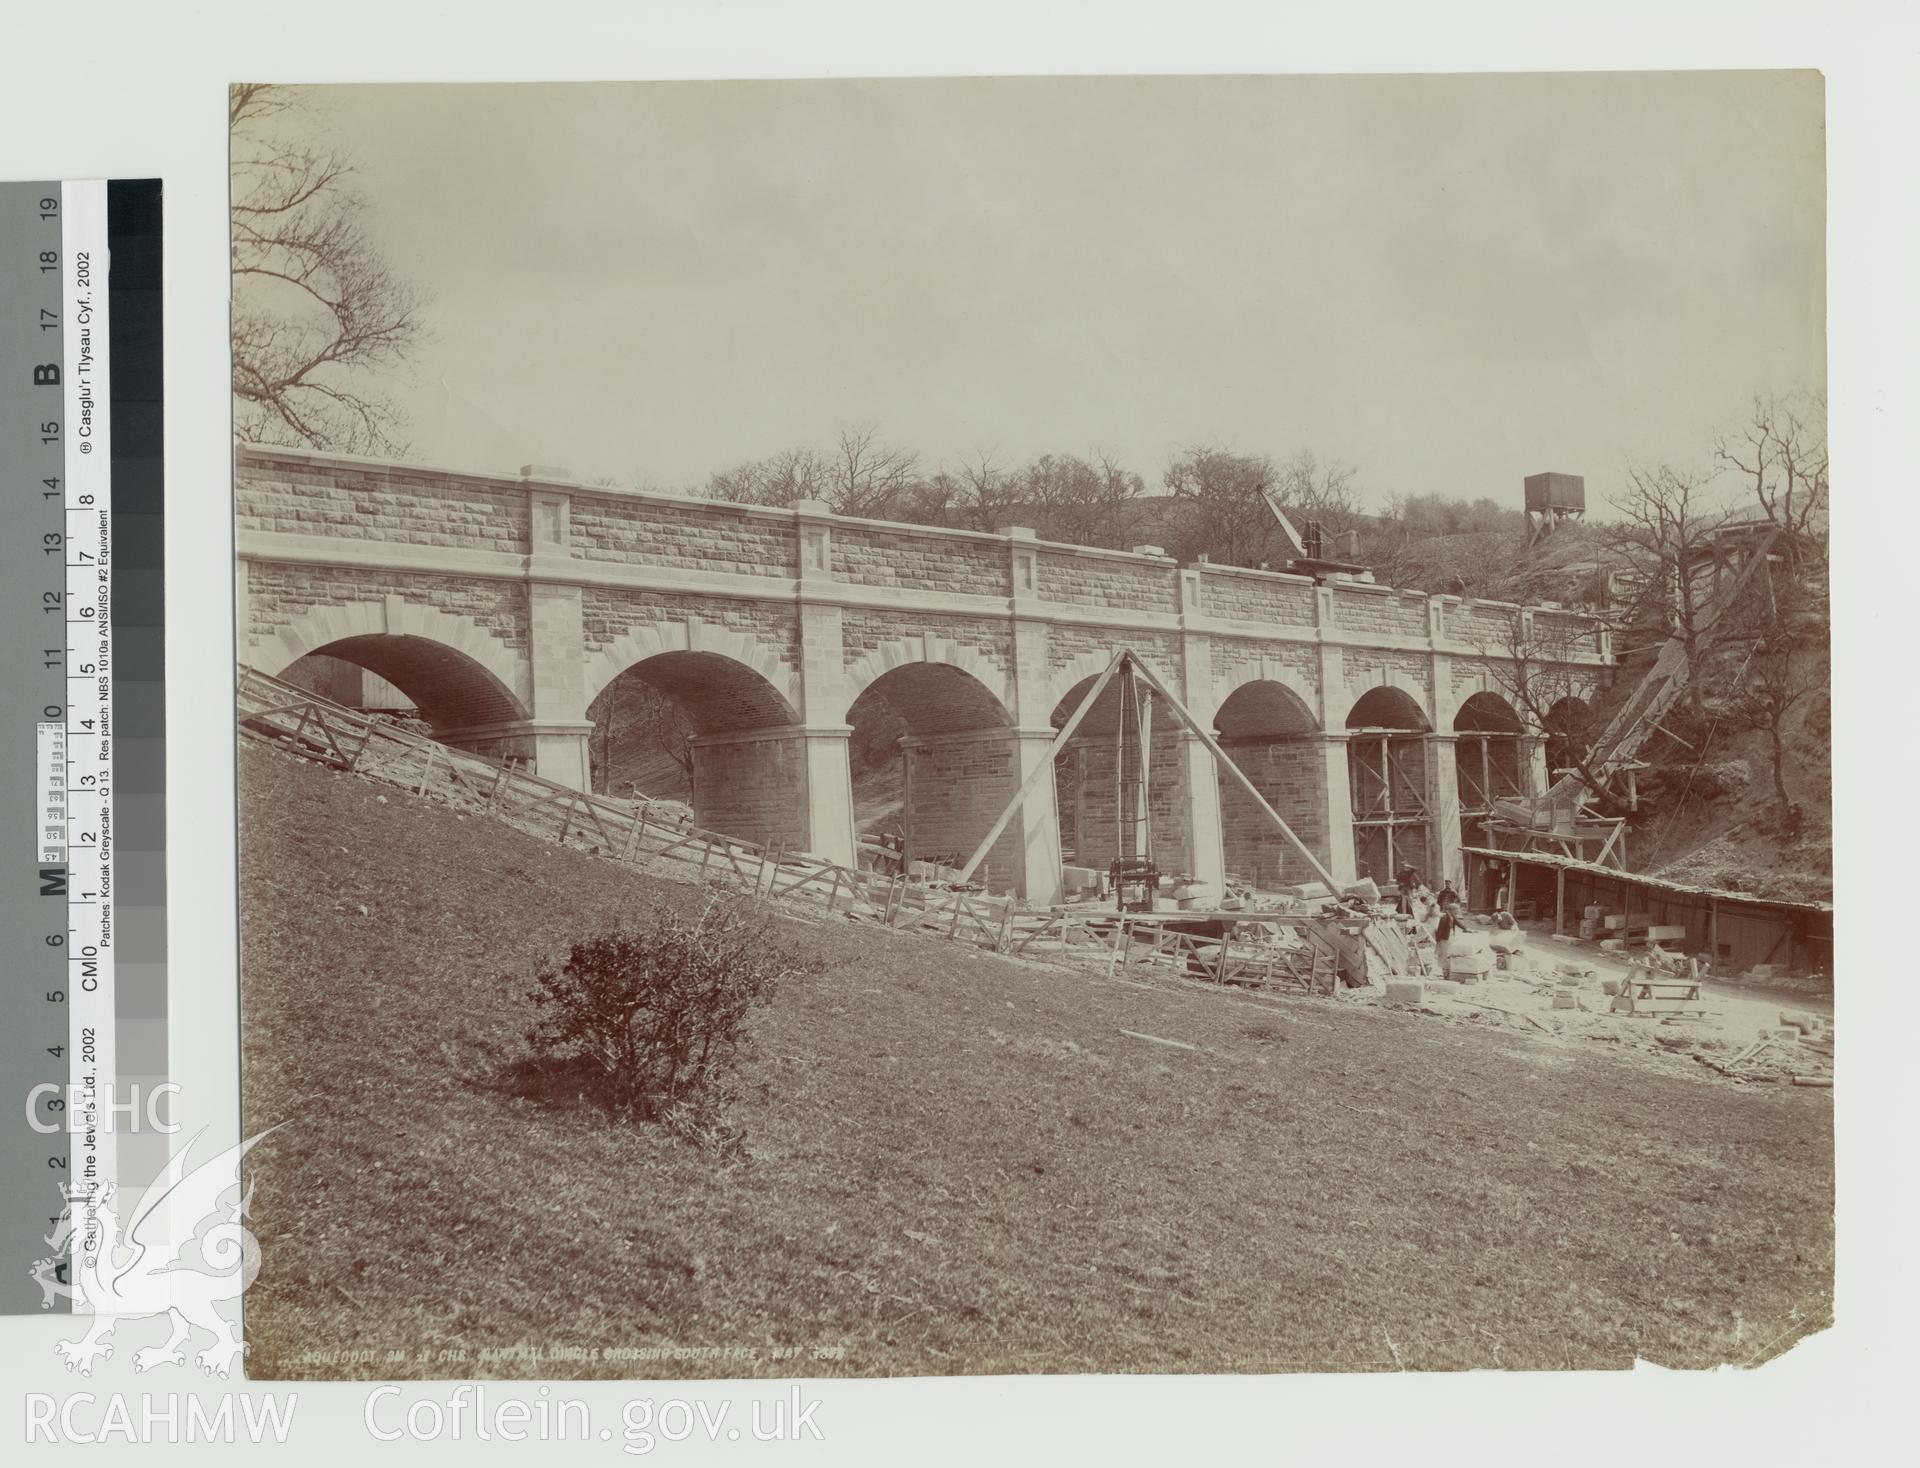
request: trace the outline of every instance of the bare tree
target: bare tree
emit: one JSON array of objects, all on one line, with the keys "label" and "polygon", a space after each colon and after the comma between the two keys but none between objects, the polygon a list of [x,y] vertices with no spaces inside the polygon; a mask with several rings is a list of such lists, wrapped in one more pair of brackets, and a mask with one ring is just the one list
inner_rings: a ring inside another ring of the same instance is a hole
[{"label": "bare tree", "polygon": [[1789,715],[1814,689],[1797,665],[1791,640],[1777,635],[1763,635],[1732,698],[1731,716],[1742,727],[1763,732],[1768,736],[1772,780],[1778,806],[1783,814],[1791,814],[1793,805],[1784,777],[1788,762],[1784,736]]},{"label": "bare tree", "polygon": [[797,500],[823,497],[829,465],[815,450],[803,447],[784,450],[770,456],[713,473],[695,493],[700,497],[728,502],[786,506]]},{"label": "bare tree", "polygon": [[415,286],[394,273],[372,244],[364,226],[365,203],[348,189],[354,163],[341,149],[315,139],[310,106],[299,90],[251,83],[231,88],[232,371],[236,432],[243,440],[355,452],[397,454],[404,451],[402,414],[368,379],[398,368],[422,339],[422,295]]},{"label": "bare tree", "polygon": [[[630,671],[613,680],[588,710],[594,725],[592,739],[597,748],[596,783],[603,793],[616,794],[622,755],[665,754],[679,769],[684,785],[690,790],[693,770],[692,742],[697,732],[677,702]],[[640,793],[655,797],[678,796],[679,792],[654,788]]]},{"label": "bare tree", "polygon": [[822,488],[830,509],[840,514],[873,518],[890,518],[898,511],[919,481],[917,453],[887,444],[880,438],[876,424],[843,425],[833,450],[823,456]]},{"label": "bare tree", "polygon": [[697,731],[677,702],[649,685],[640,683],[635,690],[636,707],[627,725],[628,732],[641,737],[650,746],[665,754],[678,766],[690,785],[693,772],[692,743]]},{"label": "bare tree", "polygon": [[1162,478],[1168,491],[1186,507],[1187,519],[1179,550],[1184,560],[1203,555],[1228,565],[1261,565],[1283,554],[1284,543],[1264,496],[1275,486],[1276,470],[1267,456],[1236,454],[1218,445],[1192,445],[1170,463]]},{"label": "bare tree", "polygon": [[1114,547],[1128,546],[1137,536],[1146,486],[1143,476],[1119,464],[1106,450],[1094,450],[1092,462],[1097,478],[1094,512],[1098,517],[1098,524],[1105,527],[1105,540],[1088,540],[1089,544],[1107,544]]},{"label": "bare tree", "polygon": [[1347,529],[1357,513],[1354,482],[1357,470],[1337,460],[1322,465],[1313,450],[1303,445],[1278,468],[1275,486],[1279,500],[1287,510],[1321,522],[1328,531],[1336,533]]},{"label": "bare tree", "polygon": [[1117,548],[1130,544],[1138,522],[1139,500],[1144,491],[1144,480],[1101,451],[1090,460],[1070,454],[1046,454],[1031,462],[1019,476],[1020,494],[1047,536],[1072,543]]},{"label": "bare tree", "polygon": [[978,449],[936,474],[931,482],[939,489],[944,523],[984,531],[999,528],[1023,501],[1023,477],[1002,464],[995,449]]},{"label": "bare tree", "polygon": [[[896,512],[894,517],[932,525],[973,530],[991,530],[999,523],[1002,510],[998,488],[1004,477],[988,456],[984,465],[968,458],[940,468],[919,481]],[[976,473],[987,481],[976,488]]]},{"label": "bare tree", "polygon": [[1777,804],[1783,817],[1792,818],[1796,811],[1785,780],[1790,761],[1785,739],[1791,715],[1826,684],[1820,659],[1831,643],[1826,568],[1814,549],[1797,555],[1783,556],[1763,567],[1763,593],[1745,598],[1742,631],[1752,646],[1731,690],[1729,715],[1739,726],[1764,733],[1768,738],[1772,780]]},{"label": "bare tree", "polygon": [[1611,532],[1612,548],[1629,564],[1639,591],[1634,600],[1635,623],[1657,629],[1681,642],[1687,663],[1689,707],[1696,716],[1704,717],[1703,690],[1705,662],[1713,640],[1707,635],[1712,578],[1698,573],[1710,564],[1710,536],[1726,519],[1725,508],[1713,497],[1706,478],[1662,463],[1653,467],[1628,466],[1626,491],[1611,502],[1622,518]]},{"label": "bare tree", "polygon": [[1561,769],[1576,774],[1592,799],[1606,814],[1625,815],[1625,806],[1614,793],[1604,769],[1605,751],[1595,746],[1602,729],[1587,686],[1572,659],[1589,650],[1595,624],[1590,619],[1579,623],[1515,607],[1510,609],[1495,643],[1480,646],[1501,692],[1533,731],[1560,736]]},{"label": "bare tree", "polygon": [[1815,534],[1824,529],[1829,477],[1825,399],[1808,393],[1783,397],[1754,397],[1749,418],[1734,430],[1714,433],[1716,460],[1737,475],[1769,520],[1797,534]]},{"label": "bare tree", "polygon": [[1314,520],[1336,534],[1349,528],[1355,517],[1355,469],[1336,460],[1323,465],[1311,449],[1304,446],[1279,466],[1265,455],[1242,455],[1214,445],[1194,445],[1185,450],[1166,470],[1163,481],[1174,496],[1186,504],[1188,515],[1180,552],[1186,558],[1201,554],[1228,564],[1258,566],[1286,559],[1291,552],[1275,520],[1268,498],[1270,494],[1299,522]]}]

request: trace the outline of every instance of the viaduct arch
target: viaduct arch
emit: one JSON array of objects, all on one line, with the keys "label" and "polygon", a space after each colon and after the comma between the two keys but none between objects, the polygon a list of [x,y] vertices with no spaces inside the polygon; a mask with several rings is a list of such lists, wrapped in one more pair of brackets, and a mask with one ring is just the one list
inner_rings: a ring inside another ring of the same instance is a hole
[{"label": "viaduct arch", "polygon": [[[857,842],[848,752],[853,736],[894,740],[905,758],[900,820],[914,849],[931,857],[966,854],[1023,783],[1034,792],[986,860],[990,887],[1057,901],[1070,866],[1105,866],[1101,819],[1111,784],[1111,715],[1099,708],[1056,756],[1054,736],[1083,691],[1122,646],[1143,656],[1338,877],[1378,865],[1386,844],[1430,874],[1459,876],[1462,829],[1501,772],[1526,792],[1544,785],[1548,730],[1512,726],[1494,705],[1519,621],[1530,645],[1556,649],[1529,677],[1553,679],[1576,712],[1606,680],[1613,660],[1605,629],[1577,614],[1205,564],[1181,566],[1151,546],[1123,552],[1042,542],[1029,531],[969,532],[838,517],[816,501],[775,509],[562,482],[535,473],[493,476],[245,445],[237,463],[239,657],[273,674],[315,651],[359,664],[402,689],[449,743],[530,758],[547,778],[584,786],[593,700],[628,671],[674,699],[691,724],[696,815],[712,828],[853,861]],[[1196,737],[1157,717],[1150,761],[1156,856],[1216,894],[1229,876],[1272,888],[1306,876]]]}]

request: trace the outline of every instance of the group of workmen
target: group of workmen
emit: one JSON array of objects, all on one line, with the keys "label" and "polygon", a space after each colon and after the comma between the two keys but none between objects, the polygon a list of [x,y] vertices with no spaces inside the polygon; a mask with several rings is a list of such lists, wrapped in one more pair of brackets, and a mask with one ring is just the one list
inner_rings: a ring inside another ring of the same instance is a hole
[{"label": "group of workmen", "polygon": [[[1463,901],[1449,881],[1445,879],[1437,895],[1409,863],[1396,873],[1396,912],[1411,919],[1432,939],[1443,973],[1455,934],[1472,931],[1463,920]],[[1498,903],[1492,918],[1492,926],[1498,932],[1516,928],[1515,920],[1505,909],[1504,903]]]}]

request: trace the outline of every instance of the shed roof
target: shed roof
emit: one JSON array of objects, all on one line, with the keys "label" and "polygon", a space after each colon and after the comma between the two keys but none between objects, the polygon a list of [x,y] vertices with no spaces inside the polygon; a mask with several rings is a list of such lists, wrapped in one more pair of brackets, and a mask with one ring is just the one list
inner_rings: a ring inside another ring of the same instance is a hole
[{"label": "shed roof", "polygon": [[1744,905],[1832,914],[1833,903],[1763,897],[1757,894],[1710,888],[1632,872],[1550,853],[1514,851],[1496,848],[1464,846],[1463,852],[1514,862],[1577,871],[1621,882],[1686,894],[1710,897],[1717,901]]}]

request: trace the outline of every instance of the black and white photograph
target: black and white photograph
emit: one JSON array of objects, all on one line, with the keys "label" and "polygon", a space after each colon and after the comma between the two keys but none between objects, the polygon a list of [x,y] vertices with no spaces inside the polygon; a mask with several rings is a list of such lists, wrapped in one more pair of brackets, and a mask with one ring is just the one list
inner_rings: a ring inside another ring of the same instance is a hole
[{"label": "black and white photograph", "polygon": [[241,1120],[258,1268],[244,1295],[245,1374],[257,1382],[1433,1372],[1762,1367],[1833,1324],[1835,1048],[1825,78],[1790,70],[235,85],[228,95]]}]

